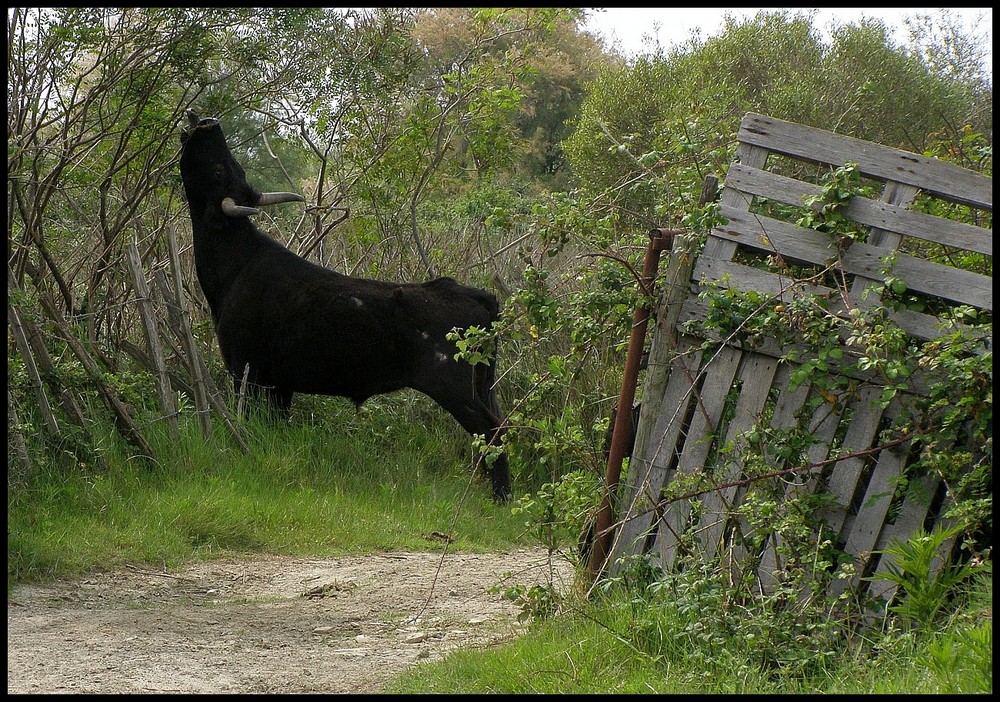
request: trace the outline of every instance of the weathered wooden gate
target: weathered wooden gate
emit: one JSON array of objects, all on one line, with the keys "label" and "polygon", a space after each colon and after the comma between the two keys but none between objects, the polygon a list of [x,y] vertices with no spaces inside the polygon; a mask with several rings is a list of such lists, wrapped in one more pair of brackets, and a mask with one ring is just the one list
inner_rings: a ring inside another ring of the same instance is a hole
[{"label": "weathered wooden gate", "polygon": [[[747,539],[746,522],[736,512],[746,486],[738,452],[723,453],[721,447],[741,441],[744,433],[763,418],[774,430],[807,425],[820,440],[808,449],[809,469],[780,476],[784,498],[821,489],[833,496],[820,515],[842,550],[857,560],[855,576],[835,582],[835,590],[867,587],[861,577],[885,573],[890,557],[872,552],[940,522],[942,484],[935,476],[923,476],[903,492],[893,489],[911,458],[905,445],[879,449],[879,432],[901,407],[899,400],[883,409],[878,402],[883,389],[869,379],[856,383],[840,397],[810,402],[821,390],[815,383],[789,384],[797,364],[779,360],[787,350],[769,341],[749,349],[734,336],[703,349],[703,339],[685,333],[685,321],[706,319],[707,307],[698,297],[699,283],[764,294],[772,308],[809,292],[827,296],[834,311],[881,304],[876,295],[862,296],[865,287],[885,280],[886,255],[893,255],[891,274],[905,280],[909,290],[939,305],[968,305],[992,311],[992,277],[927,260],[925,251],[977,252],[992,260],[992,231],[912,210],[917,199],[938,198],[953,206],[968,206],[992,219],[992,179],[932,158],[751,113],[742,121],[737,154],[725,180],[720,212],[729,222],[715,228],[699,256],[675,243],[665,277],[642,395],[643,406],[634,447],[620,501],[607,569],[617,571],[629,555],[646,554],[654,564],[670,569],[692,542],[704,557],[723,556],[741,575],[754,574],[755,586],[766,593],[775,585],[785,565],[779,536],[759,532]],[[881,200],[853,197],[845,209],[850,220],[867,228],[867,237],[837,251],[830,235],[776,218],[777,202],[801,213],[804,198],[822,193],[815,175],[855,162],[868,182],[882,188]],[[892,315],[901,328],[919,340],[941,335],[940,318],[906,309]],[[663,500],[664,488],[691,475],[710,475],[716,488],[693,499]],[[783,275],[782,266],[831,268],[843,285],[827,287],[818,278],[806,281]],[[890,600],[896,588],[890,580],[876,579],[866,594]]]}]

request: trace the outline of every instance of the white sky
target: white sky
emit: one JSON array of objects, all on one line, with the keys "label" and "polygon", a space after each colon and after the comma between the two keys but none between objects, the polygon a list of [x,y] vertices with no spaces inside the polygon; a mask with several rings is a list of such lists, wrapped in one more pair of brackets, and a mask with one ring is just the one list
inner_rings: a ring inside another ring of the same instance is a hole
[{"label": "white sky", "polygon": [[[833,20],[842,23],[854,21],[863,16],[881,19],[889,27],[895,30],[894,39],[901,44],[907,43],[910,37],[903,19],[920,14],[936,14],[940,8],[828,8],[604,8],[599,12],[593,12],[584,29],[600,35],[612,43],[616,42],[626,56],[645,52],[646,43],[644,37],[656,37],[664,49],[691,37],[693,29],[700,28],[703,39],[717,34],[722,26],[724,17],[727,12],[738,18],[752,18],[760,9],[773,10],[787,9],[792,12],[813,9],[816,14],[815,27],[825,32]],[[988,39],[985,44],[989,51],[988,70],[992,77],[992,8],[947,8],[962,18],[963,27],[985,33]]]}]

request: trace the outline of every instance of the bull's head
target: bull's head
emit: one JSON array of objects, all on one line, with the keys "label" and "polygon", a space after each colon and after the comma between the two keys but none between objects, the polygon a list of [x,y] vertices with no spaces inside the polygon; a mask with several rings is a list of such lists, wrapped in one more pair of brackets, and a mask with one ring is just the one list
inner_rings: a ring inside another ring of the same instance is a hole
[{"label": "bull's head", "polygon": [[298,194],[285,192],[260,193],[247,182],[244,170],[231,154],[218,119],[212,117],[200,118],[193,110],[187,110],[188,125],[181,133],[182,153],[180,161],[180,169],[191,212],[207,213],[206,208],[218,208],[228,217],[240,217],[258,214],[258,207],[288,202],[304,202],[305,198]]}]

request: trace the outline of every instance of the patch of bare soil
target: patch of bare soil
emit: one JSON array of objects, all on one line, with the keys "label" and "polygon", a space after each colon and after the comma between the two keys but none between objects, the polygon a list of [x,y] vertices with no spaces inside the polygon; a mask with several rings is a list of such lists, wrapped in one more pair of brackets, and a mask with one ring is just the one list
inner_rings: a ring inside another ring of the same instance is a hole
[{"label": "patch of bare soil", "polygon": [[421,662],[439,659],[455,648],[489,647],[518,635],[517,608],[491,587],[552,582],[563,591],[572,584],[572,567],[563,560],[550,563],[545,551],[525,549],[506,554],[404,553],[318,559],[276,557],[202,562],[170,574],[138,568],[89,576],[79,580],[17,587],[8,598],[8,693],[117,693],[178,692],[183,693],[376,692],[393,676]]}]

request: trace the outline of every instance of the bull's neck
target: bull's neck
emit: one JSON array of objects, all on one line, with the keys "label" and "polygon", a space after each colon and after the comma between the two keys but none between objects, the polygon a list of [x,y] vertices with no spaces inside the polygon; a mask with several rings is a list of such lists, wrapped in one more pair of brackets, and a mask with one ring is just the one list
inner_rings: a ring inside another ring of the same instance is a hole
[{"label": "bull's neck", "polygon": [[214,320],[218,322],[224,298],[244,269],[267,250],[279,244],[257,230],[248,218],[242,217],[224,221],[224,226],[217,226],[202,219],[192,218],[194,251],[197,276],[202,290],[211,309]]}]

